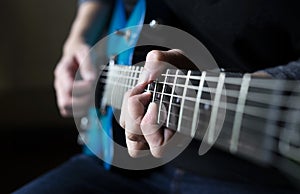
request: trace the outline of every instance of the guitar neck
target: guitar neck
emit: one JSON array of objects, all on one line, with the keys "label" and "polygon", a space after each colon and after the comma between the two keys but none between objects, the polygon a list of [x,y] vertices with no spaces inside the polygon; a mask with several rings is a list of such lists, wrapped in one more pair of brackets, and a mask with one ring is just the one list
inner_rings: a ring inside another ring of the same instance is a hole
[{"label": "guitar neck", "polygon": [[[296,149],[300,141],[299,124],[298,120],[300,107],[299,98],[300,93],[299,82],[295,81],[252,78],[250,74],[246,74],[237,77],[233,74],[205,72],[198,72],[169,69],[144,90],[152,92],[152,101],[157,103],[159,107],[157,122],[169,128],[177,131],[183,134],[200,140],[208,144],[214,144],[235,154],[240,154],[256,161],[267,163],[272,162],[275,153],[287,156],[293,160],[300,161],[300,156],[292,153],[291,149]],[[110,66],[102,81],[106,84],[104,96],[107,104],[117,109],[121,108],[123,97],[126,91],[132,88],[137,84],[142,68],[138,66],[116,66]],[[289,152],[283,149],[288,146]]]}]

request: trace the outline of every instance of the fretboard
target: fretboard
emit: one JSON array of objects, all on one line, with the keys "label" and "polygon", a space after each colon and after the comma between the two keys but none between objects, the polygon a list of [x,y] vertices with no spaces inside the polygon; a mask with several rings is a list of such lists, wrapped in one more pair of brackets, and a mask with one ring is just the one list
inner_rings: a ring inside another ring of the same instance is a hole
[{"label": "fretboard", "polygon": [[[283,155],[300,162],[300,154],[299,150],[300,144],[300,125],[299,121],[300,115],[300,85],[299,81],[254,78],[249,74],[229,74],[222,72],[216,73],[203,71],[203,72],[188,71],[168,69],[156,80],[144,90],[152,92],[152,101],[157,103],[159,108],[157,122],[169,128],[177,131],[185,135],[204,141],[209,144],[215,144],[222,148],[227,149],[232,153],[240,154],[260,162],[271,162],[275,153]],[[104,96],[106,104],[111,106],[117,109],[121,108],[123,97],[126,91],[134,87],[138,82],[139,75],[142,71],[142,67],[136,66],[120,66],[115,65],[109,67],[108,71],[104,71],[101,82],[105,83],[105,89]]]}]

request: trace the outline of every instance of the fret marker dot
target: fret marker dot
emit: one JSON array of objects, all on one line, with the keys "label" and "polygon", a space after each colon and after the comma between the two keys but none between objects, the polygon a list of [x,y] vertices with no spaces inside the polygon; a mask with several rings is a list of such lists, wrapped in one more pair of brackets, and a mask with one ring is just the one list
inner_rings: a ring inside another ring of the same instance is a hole
[{"label": "fret marker dot", "polygon": [[208,104],[204,104],[204,108],[205,110],[209,110],[210,109],[210,105]]}]

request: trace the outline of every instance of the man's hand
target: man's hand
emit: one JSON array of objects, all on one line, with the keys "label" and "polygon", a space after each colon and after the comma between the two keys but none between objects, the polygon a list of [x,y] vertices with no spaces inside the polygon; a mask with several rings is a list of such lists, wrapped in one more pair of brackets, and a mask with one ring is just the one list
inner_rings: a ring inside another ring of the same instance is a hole
[{"label": "man's hand", "polygon": [[[151,94],[148,92],[143,92],[145,87],[159,76],[167,67],[166,63],[170,63],[175,66],[184,64],[188,64],[191,62],[183,55],[182,51],[173,49],[175,50],[163,51],[152,51],[148,53],[143,71],[139,79],[139,84],[125,94],[122,107],[120,119],[120,125],[125,129],[126,139],[129,154],[133,157],[138,157],[142,154],[141,150],[145,150],[150,149],[151,154],[155,157],[162,157],[166,149],[166,145],[175,133],[168,128],[163,128],[157,124],[157,119],[158,105],[154,102],[150,102]],[[166,114],[162,116],[166,119]],[[147,109],[145,108],[149,105]]]},{"label": "man's hand", "polygon": [[[94,82],[96,74],[94,68],[91,64],[87,62],[83,64],[80,68],[80,73],[82,80],[75,80],[75,75],[79,67],[82,62],[88,55],[90,47],[83,41],[77,40],[68,40],[65,49],[65,51],[54,72],[55,77],[54,81],[54,85],[56,92],[58,106],[61,114],[66,117],[68,116],[72,116],[72,105],[78,107],[77,110],[81,109],[83,112],[78,113],[78,117],[84,115],[87,110],[86,109],[91,101],[90,98],[90,94],[92,87],[92,83]],[[72,92],[74,86],[75,91],[79,91],[72,98]]]},{"label": "man's hand", "polygon": [[[109,5],[103,2],[97,1],[86,1],[80,5],[76,17],[74,21],[68,38],[65,44],[64,43],[63,55],[56,68],[54,74],[55,78],[54,85],[56,91],[57,101],[61,115],[66,116],[72,116],[72,105],[76,106],[76,110],[83,110],[81,111],[76,111],[77,116],[81,116],[85,115],[90,102],[90,91],[93,83],[96,77],[96,73],[93,66],[88,61],[88,56],[90,48],[86,40],[94,40],[100,32],[101,25],[108,14]],[[81,65],[79,70],[82,80],[75,80],[75,75],[79,67],[79,63]],[[72,99],[72,93],[73,85],[75,93]],[[81,64],[84,59],[85,60],[85,64]]]}]

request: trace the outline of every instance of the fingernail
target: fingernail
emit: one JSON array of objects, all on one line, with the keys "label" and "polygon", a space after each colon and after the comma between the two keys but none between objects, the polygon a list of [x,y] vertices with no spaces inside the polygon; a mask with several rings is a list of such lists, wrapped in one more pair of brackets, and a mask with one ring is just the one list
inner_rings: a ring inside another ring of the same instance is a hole
[{"label": "fingernail", "polygon": [[140,84],[144,83],[148,81],[150,76],[150,72],[144,69],[140,75],[139,77],[138,84]]}]

